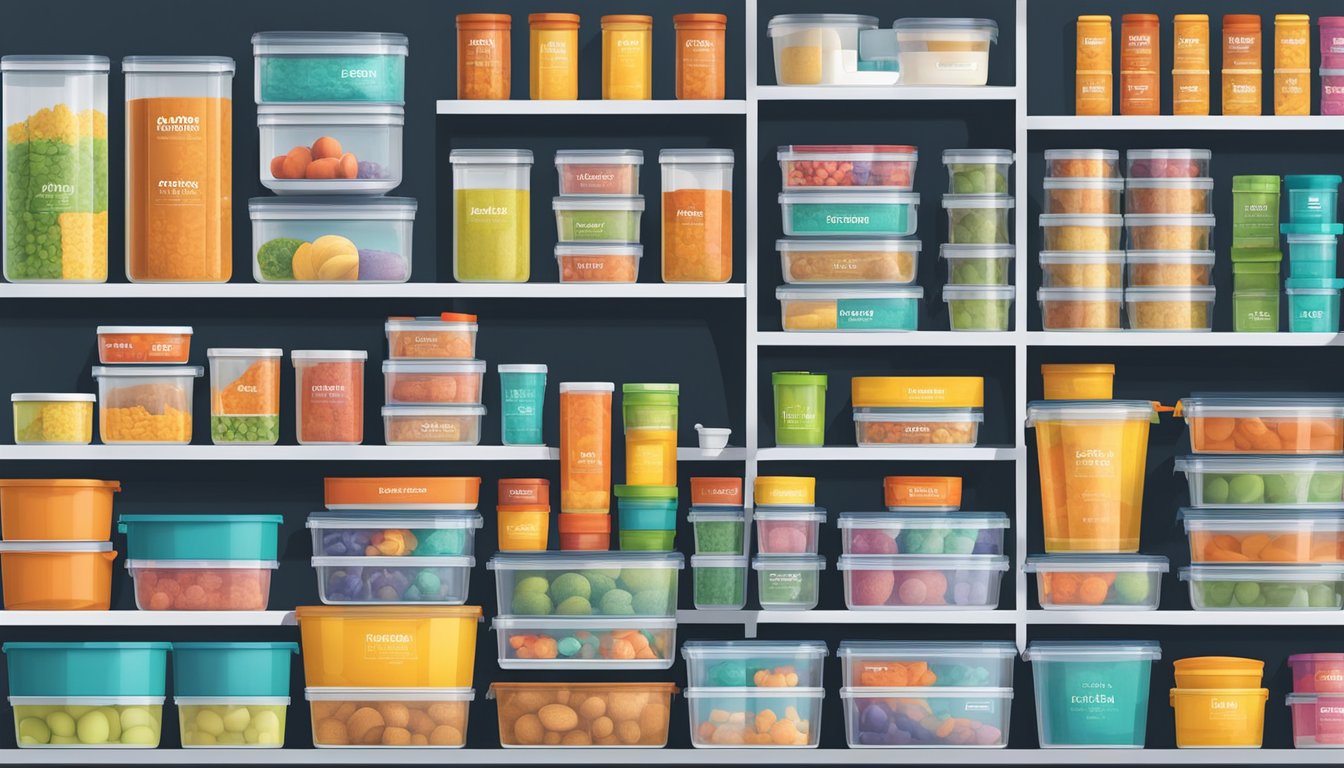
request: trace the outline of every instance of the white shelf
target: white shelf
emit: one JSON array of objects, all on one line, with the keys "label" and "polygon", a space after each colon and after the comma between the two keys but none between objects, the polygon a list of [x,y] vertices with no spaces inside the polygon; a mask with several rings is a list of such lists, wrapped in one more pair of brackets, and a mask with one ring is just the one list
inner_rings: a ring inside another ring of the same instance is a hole
[{"label": "white shelf", "polygon": [[0,610],[0,627],[239,627],[266,627],[296,625],[294,611],[150,611],[130,610],[108,611],[30,611]]},{"label": "white shelf", "polygon": [[913,86],[898,86],[758,86],[751,90],[751,95],[761,101],[788,100],[852,100],[875,101],[1014,101],[1018,96],[1018,88],[1007,86],[957,87]]},{"label": "white shelf", "polygon": [[1011,610],[958,610],[890,611],[814,610],[804,611],[772,611],[747,609],[734,611],[695,610],[682,610],[677,613],[678,624],[753,626],[763,624],[807,625],[814,624],[848,625],[971,624],[1013,625],[1017,620],[1017,613]]},{"label": "white shelf", "polygon": [[[88,446],[0,446],[0,461],[26,460],[65,461],[117,460],[126,461],[231,460],[250,461],[546,461],[559,459],[558,449],[541,446],[381,446],[373,445],[351,446],[297,446],[135,445],[92,445]],[[730,447],[718,452],[703,451],[698,448],[678,448],[678,461],[744,461],[747,457],[747,449]]]},{"label": "white shelf", "polygon": [[556,115],[575,115],[594,116],[637,115],[691,116],[698,115],[746,115],[747,102],[743,100],[540,100],[521,99],[501,100],[463,100],[449,99],[437,101],[437,114],[442,115],[531,115],[535,116]]},{"label": "white shelf", "polygon": [[673,284],[651,283],[620,284],[572,283],[437,283],[415,282],[392,284],[347,282],[322,284],[289,283],[284,284],[233,283],[215,284],[193,283],[83,284],[69,283],[0,284],[0,299],[233,299],[256,299],[459,298],[577,299],[741,299],[745,297],[745,285],[740,283],[708,284]]},{"label": "white shelf", "polygon": [[1196,626],[1200,627],[1243,626],[1286,627],[1295,626],[1344,626],[1344,611],[1197,611],[1193,610],[1141,611],[1097,610],[1030,610],[1025,612],[1025,622],[1030,625],[1145,626]]},{"label": "white shelf", "polygon": [[838,347],[962,346],[998,346],[1011,347],[1021,340],[1016,332],[964,332],[942,331],[915,331],[911,332],[762,332],[757,335],[758,345],[765,346],[800,347],[811,346]]},{"label": "white shelf", "polygon": [[1027,346],[1133,347],[1259,347],[1263,346],[1284,347],[1316,347],[1337,346],[1344,342],[1344,335],[1328,333],[1245,333],[1223,332],[1155,332],[1133,331],[1101,332],[1056,332],[1034,331],[1027,334]]},{"label": "white shelf", "polygon": [[1041,131],[1117,131],[1140,130],[1165,131],[1291,131],[1295,130],[1332,131],[1344,130],[1344,118],[1318,115],[1306,116],[1186,116],[1161,115],[1157,116],[1031,116],[1027,118],[1027,129]]},{"label": "white shelf", "polygon": [[822,460],[845,461],[1009,461],[1017,459],[1021,451],[1011,447],[942,447],[927,445],[915,445],[907,447],[792,447],[759,449],[756,454],[757,461],[818,461]]}]

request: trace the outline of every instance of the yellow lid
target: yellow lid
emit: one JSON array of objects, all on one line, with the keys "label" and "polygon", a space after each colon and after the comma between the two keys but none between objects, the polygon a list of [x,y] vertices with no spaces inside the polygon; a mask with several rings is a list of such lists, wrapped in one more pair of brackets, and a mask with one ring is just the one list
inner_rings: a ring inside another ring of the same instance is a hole
[{"label": "yellow lid", "polygon": [[813,506],[815,502],[815,477],[759,476],[754,481],[754,501],[758,505],[803,506]]},{"label": "yellow lid", "polygon": [[1077,19],[1079,23],[1104,23],[1109,24],[1112,20],[1111,16],[1107,15],[1080,15]]},{"label": "yellow lid", "polygon": [[1208,22],[1210,17],[1206,14],[1177,14],[1173,17],[1175,22]]},{"label": "yellow lid", "polygon": [[916,377],[853,377],[852,382],[852,404],[856,407],[983,408],[984,377],[955,377],[920,376]]},{"label": "yellow lid", "polygon": [[1310,20],[1310,16],[1306,14],[1276,14],[1274,20],[1276,24],[1309,24]]}]

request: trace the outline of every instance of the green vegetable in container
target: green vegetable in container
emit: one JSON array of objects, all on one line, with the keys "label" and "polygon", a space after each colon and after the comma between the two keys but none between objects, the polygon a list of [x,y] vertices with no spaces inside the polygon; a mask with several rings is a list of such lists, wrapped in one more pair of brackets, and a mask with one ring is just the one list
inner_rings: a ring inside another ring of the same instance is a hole
[{"label": "green vegetable in container", "polygon": [[293,267],[293,258],[298,249],[305,241],[293,238],[274,238],[262,244],[257,252],[257,263],[264,280],[294,280]]}]

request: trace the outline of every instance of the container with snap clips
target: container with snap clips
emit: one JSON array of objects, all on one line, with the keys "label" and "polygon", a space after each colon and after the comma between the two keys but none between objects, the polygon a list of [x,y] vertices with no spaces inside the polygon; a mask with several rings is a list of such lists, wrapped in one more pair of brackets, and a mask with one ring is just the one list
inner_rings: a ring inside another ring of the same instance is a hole
[{"label": "container with snap clips", "polygon": [[0,579],[3,583],[3,601],[5,610],[109,610],[111,598],[112,564],[117,555],[109,541],[0,541]]},{"label": "container with snap clips", "polygon": [[501,669],[590,670],[668,670],[675,661],[676,637],[676,618],[606,618],[592,619],[581,616],[566,616],[531,618],[498,616],[492,620],[492,629],[498,634],[498,663]]},{"label": "container with snap clips", "polygon": [[412,230],[418,203],[412,198],[390,197],[351,197],[295,196],[250,199],[248,208],[252,222],[253,278],[258,282],[354,282],[404,283],[410,279],[412,264]]},{"label": "container with snap clips", "polygon": [[385,194],[400,185],[402,178],[404,108],[396,105],[354,105],[264,104],[257,107],[257,122],[260,135],[261,183],[278,194]]},{"label": "container with snap clips", "polygon": [[0,479],[0,538],[6,541],[105,541],[111,538],[113,495],[121,490],[120,482],[86,479]]},{"label": "container with snap clips", "polygon": [[389,359],[474,359],[478,326],[476,315],[455,313],[442,313],[441,315],[418,317],[389,317],[384,325],[389,351]]},{"label": "container with snap clips", "polygon": [[1344,586],[1344,565],[1320,563],[1267,565],[1240,563],[1232,564],[1193,565],[1180,571],[1180,580],[1188,582],[1191,605],[1196,610],[1244,610],[1277,611],[1294,610],[1337,611],[1341,609],[1341,590]]},{"label": "container with snap clips", "polygon": [[480,606],[299,606],[295,613],[300,629],[305,682],[315,687],[347,686],[351,687],[452,688],[472,686],[477,636],[482,613]]},{"label": "container with snap clips", "polygon": [[1130,251],[1126,257],[1128,284],[1132,287],[1192,287],[1212,285],[1212,273],[1215,263],[1215,252],[1208,250],[1190,251]]},{"label": "container with snap clips", "polygon": [[1042,270],[1042,288],[1087,289],[1120,289],[1123,284],[1126,255],[1124,251],[1084,251],[1080,252],[1062,251],[1041,251],[1038,256],[1038,262]]},{"label": "container with snap clips", "polygon": [[254,95],[257,104],[288,102],[372,102],[392,104],[404,104],[405,61],[408,54],[408,41],[405,35],[392,33],[315,31],[311,32],[258,32],[251,39],[255,63]]},{"label": "container with snap clips", "polygon": [[899,51],[901,85],[958,86],[984,86],[988,82],[990,49],[998,40],[998,25],[993,19],[965,18],[934,18],[915,17],[896,19],[893,25]]},{"label": "container with snap clips", "polygon": [[1006,748],[1013,692],[1011,688],[949,687],[943,688],[876,687],[845,687],[840,689],[840,697],[845,708],[847,741],[849,748]]},{"label": "container with snap clips", "polygon": [[1121,198],[1125,188],[1124,180],[1116,178],[1063,177],[1043,179],[1043,187],[1045,194],[1043,212],[1049,214],[1121,214]]},{"label": "container with snap clips", "polygon": [[[476,696],[471,687],[408,687],[305,687],[305,696],[311,708],[313,746],[317,748],[460,748],[465,745],[469,706]],[[385,726],[387,719],[406,720],[406,727]]]},{"label": "container with snap clips", "polygon": [[939,256],[947,262],[947,286],[1005,286],[1009,285],[1015,249],[1011,244],[976,244],[962,245],[947,243],[940,245]]},{"label": "container with snap clips", "polygon": [[1126,166],[1124,175],[1125,179],[1148,178],[1211,178],[1210,171],[1212,152],[1206,149],[1131,149],[1126,152]]},{"label": "container with snap clips", "polygon": [[1114,252],[1120,250],[1122,230],[1125,217],[1113,214],[1042,214],[1039,218],[1039,223],[1043,231],[1045,251],[1058,252]]},{"label": "container with snap clips", "polygon": [[1042,748],[1139,748],[1145,747],[1152,663],[1162,655],[1159,643],[1143,641],[1032,641],[1021,657],[1032,664],[1039,742]]},{"label": "container with snap clips", "polygon": [[781,302],[782,326],[785,331],[913,331],[918,329],[918,305],[923,296],[923,287],[915,285],[882,287],[846,284],[834,286],[781,286],[776,289],[776,298]]},{"label": "container with snap clips", "polygon": [[942,197],[942,206],[948,214],[948,242],[957,245],[980,244],[1010,244],[1010,212],[1015,206],[1014,198],[1010,195],[994,194],[947,194]]},{"label": "container with snap clips", "polygon": [[1279,507],[1313,509],[1337,509],[1344,505],[1341,500],[1344,489],[1344,459],[1336,457],[1306,456],[1199,456],[1176,457],[1174,469],[1187,475],[1191,505],[1196,507],[1239,508]]},{"label": "container with snap clips", "polygon": [[750,558],[746,555],[745,545],[742,554],[717,554],[697,553],[691,557],[693,597],[693,604],[697,610],[741,610],[746,604],[748,567]]},{"label": "container with snap clips", "polygon": [[99,362],[105,365],[132,363],[166,365],[184,365],[189,361],[190,345],[193,332],[191,326],[98,326],[96,331],[99,351]]},{"label": "container with snap clips", "polygon": [[181,742],[184,747],[282,747],[289,700],[291,658],[300,651],[297,642],[194,642],[173,644],[172,653],[175,702],[178,708]]},{"label": "container with snap clips", "polygon": [[562,242],[581,242],[585,241],[635,243],[640,242],[640,224],[645,205],[643,197],[603,196],[587,196],[557,197],[552,200],[556,220],[558,240]]},{"label": "container with snap clips", "polygon": [[173,444],[184,445],[191,443],[194,379],[203,376],[203,368],[195,366],[155,367],[111,367],[95,366],[92,372],[99,385],[99,437],[103,443]]},{"label": "container with snap clips", "polygon": [[385,385],[385,402],[389,405],[479,404],[481,400],[482,384],[486,368],[485,360],[404,361],[388,359],[382,366]]},{"label": "container with snap clips", "polygon": [[1233,510],[1182,508],[1178,514],[1188,536],[1191,562],[1197,564],[1240,563],[1344,563],[1344,511],[1306,510]]},{"label": "container with snap clips", "polygon": [[527,282],[530,275],[530,179],[533,162],[533,152],[521,149],[454,149],[448,158],[453,169],[453,278],[460,282]]},{"label": "container with snap clips", "polygon": [[1126,213],[1135,214],[1212,214],[1214,181],[1210,178],[1166,177],[1151,178],[1130,178],[1124,183]]},{"label": "container with snap clips", "polygon": [[1042,287],[1037,294],[1042,316],[1042,326],[1045,331],[1117,331],[1121,329],[1121,320],[1124,291],[1119,289],[1087,288],[1050,288]]},{"label": "container with snap clips", "polygon": [[1131,288],[1125,291],[1125,297],[1129,327],[1133,330],[1152,331],[1211,331],[1216,290],[1213,286],[1185,287]]},{"label": "container with snap clips", "polygon": [[1119,150],[1110,149],[1054,149],[1044,151],[1047,178],[1077,177],[1088,178],[1121,178]]},{"label": "container with snap clips", "polygon": [[809,191],[787,191],[780,194],[778,199],[782,212],[784,234],[790,236],[858,235],[888,237],[902,237],[915,234],[918,222],[917,215],[920,199],[919,193],[851,190],[842,192]]},{"label": "container with snap clips", "polygon": [[1199,454],[1344,454],[1344,396],[1277,396],[1269,393],[1262,395],[1239,395],[1197,394],[1179,400],[1176,416],[1184,418],[1189,427],[1192,452]]},{"label": "container with snap clips", "polygon": [[687,663],[688,688],[810,688],[822,686],[824,661],[828,654],[826,643],[819,641],[781,641],[757,640],[706,641],[692,640],[683,644],[682,655]]},{"label": "container with snap clips", "polygon": [[1086,610],[1156,610],[1160,602],[1161,580],[1170,567],[1165,557],[1127,554],[1057,554],[1030,557],[1024,562],[1024,572],[1036,575],[1038,601],[1043,609]]},{"label": "container with snap clips", "polygon": [[96,401],[96,395],[82,393],[13,393],[11,397],[14,425],[14,439],[16,445],[88,445],[92,440],[93,413]]},{"label": "container with snap clips", "polygon": [[893,555],[897,554],[920,555],[1002,555],[1004,532],[1009,526],[1007,515],[999,512],[972,512],[938,511],[934,508],[905,507],[886,512],[842,512],[836,522],[841,534],[843,554],[860,555]]},{"label": "container with snap clips", "polygon": [[918,158],[918,148],[908,145],[791,145],[779,147],[777,155],[783,179],[783,187],[787,190],[841,191],[856,188],[903,192],[911,192]]},{"label": "container with snap clips", "polygon": [[948,174],[948,194],[1005,194],[1009,192],[1010,170],[1016,158],[1011,150],[999,149],[948,149],[943,152],[941,160]]},{"label": "container with snap clips", "polygon": [[1011,311],[1015,293],[1014,286],[966,286],[948,285],[943,290],[943,299],[948,306],[951,331],[1008,331],[1011,324]]},{"label": "container with snap clips", "polygon": [[878,19],[873,16],[836,13],[779,14],[770,18],[766,34],[772,40],[775,81],[783,86],[849,85],[894,85],[900,76],[895,72],[863,71],[860,56],[860,40],[864,34],[878,31]]},{"label": "container with snap clips", "polygon": [[785,554],[779,555],[761,554],[751,559],[751,565],[757,576],[757,594],[762,610],[802,611],[811,610],[819,603],[819,585],[821,573],[826,567],[826,560],[824,556],[809,554]]},{"label": "container with snap clips", "polygon": [[639,178],[643,161],[643,151],[630,149],[595,150],[557,150],[554,162],[559,177],[559,190],[562,196],[596,195],[635,196],[639,194]]},{"label": "container with snap clips", "polygon": [[907,285],[915,282],[922,243],[918,238],[845,238],[792,238],[776,240],[776,247],[781,257],[781,266],[785,282],[792,284],[827,283],[850,283]]},{"label": "container with snap clips", "polygon": [[1009,566],[1007,557],[994,555],[866,555],[842,554],[836,567],[844,574],[845,601],[848,609],[865,611],[994,609],[998,606],[1002,579]]}]

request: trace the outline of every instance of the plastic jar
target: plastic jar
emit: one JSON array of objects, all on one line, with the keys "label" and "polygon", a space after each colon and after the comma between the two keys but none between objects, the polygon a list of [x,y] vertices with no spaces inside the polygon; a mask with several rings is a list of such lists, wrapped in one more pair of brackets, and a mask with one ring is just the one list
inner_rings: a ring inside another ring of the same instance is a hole
[{"label": "plastic jar", "polygon": [[8,281],[56,281],[105,282],[107,278],[108,229],[107,58],[102,56],[60,56],[28,55],[0,58],[3,85],[3,125],[8,129],[3,160],[5,215],[3,274]]},{"label": "plastic jar", "polygon": [[450,162],[453,167],[454,204],[453,227],[455,233],[453,247],[453,279],[462,282],[527,282],[530,276],[530,173],[534,159],[531,150],[487,149],[461,149],[450,152]]},{"label": "plastic jar", "polygon": [[232,275],[232,100],[233,59],[225,57],[133,56],[124,59],[126,106],[126,272],[131,282],[228,282]]},{"label": "plastic jar", "polygon": [[1325,69],[1344,68],[1344,16],[1321,16],[1318,22],[1320,30],[1321,67]]},{"label": "plastic jar", "polygon": [[1274,106],[1276,115],[1309,115],[1311,107],[1311,46],[1310,17],[1305,14],[1277,14],[1274,18],[1275,39],[1274,54]]},{"label": "plastic jar", "polygon": [[528,15],[529,29],[529,97],[534,100],[569,100],[578,98],[578,64],[579,54],[578,33],[580,22],[580,15],[567,13],[536,13]]},{"label": "plastic jar", "polygon": [[773,372],[772,383],[775,402],[775,442],[777,446],[820,446],[824,444],[825,419],[825,397],[827,386],[827,375],[802,372]]},{"label": "plastic jar", "polygon": [[1275,70],[1274,75],[1274,115],[1309,115],[1311,96],[1311,69],[1300,70]]},{"label": "plastic jar", "polygon": [[83,393],[13,393],[11,397],[14,425],[15,445],[42,444],[88,445],[92,440],[92,429],[95,395]]},{"label": "plastic jar", "polygon": [[[1322,68],[1320,72],[1321,80],[1321,114],[1333,116],[1344,115],[1344,68],[1330,69]],[[1340,54],[1341,59],[1344,59],[1344,54]],[[1343,29],[1340,35],[1344,35]]]},{"label": "plastic jar", "polygon": [[274,445],[279,439],[280,363],[283,353],[281,349],[212,348],[207,351],[211,380],[211,434],[214,444],[233,444]]},{"label": "plastic jar", "polygon": [[1223,115],[1261,115],[1262,70],[1261,61],[1263,41],[1260,16],[1253,14],[1228,14],[1223,17],[1222,104]]},{"label": "plastic jar", "polygon": [[548,543],[550,508],[549,504],[519,504],[506,506],[501,504],[497,509],[497,524],[498,546],[500,551],[546,551]]},{"label": "plastic jar", "polygon": [[1233,242],[1239,248],[1278,248],[1280,239],[1279,224],[1280,196],[1280,177],[1271,175],[1234,176],[1232,181],[1233,199]]},{"label": "plastic jar", "polygon": [[728,282],[732,277],[733,268],[732,185],[734,154],[730,149],[663,149],[659,154],[662,182],[662,280],[667,283],[698,282]]},{"label": "plastic jar", "polygon": [[629,383],[623,385],[622,410],[625,440],[626,468],[626,482],[632,486],[676,486],[676,462],[679,384],[645,384]]},{"label": "plastic jar", "polygon": [[1113,82],[1112,69],[1113,65],[1111,16],[1106,15],[1083,15],[1078,17],[1076,28],[1076,69],[1075,80],[1076,114],[1092,116],[1113,114],[1112,98]]},{"label": "plastic jar", "polygon": [[168,444],[185,445],[191,443],[192,429],[194,379],[204,375],[200,366],[115,366],[111,367],[95,366],[92,372],[99,385],[99,433],[102,443]]},{"label": "plastic jar", "polygon": [[511,72],[511,18],[510,14],[473,13],[456,15],[457,41],[457,98],[505,100],[510,98]]},{"label": "plastic jar", "polygon": [[602,98],[617,100],[643,100],[652,98],[652,17],[643,15],[609,15],[601,17],[602,41]]},{"label": "plastic jar", "polygon": [[1155,115],[1160,113],[1160,77],[1159,72],[1160,26],[1158,16],[1154,14],[1123,14],[1121,30],[1120,69],[1120,114],[1125,115]]},{"label": "plastic jar", "polygon": [[296,431],[299,444],[361,444],[364,432],[364,366],[368,352],[361,350],[293,350],[291,360],[296,372]]},{"label": "plastic jar", "polygon": [[544,445],[543,430],[543,416],[547,371],[547,365],[523,364],[505,364],[498,366],[501,390],[501,415],[502,441],[504,445]]},{"label": "plastic jar", "polygon": [[726,49],[726,29],[727,17],[722,14],[704,13],[674,14],[673,21],[676,33],[676,99],[725,99]]},{"label": "plastic jar", "polygon": [[609,382],[563,382],[559,384],[560,402],[560,440],[561,512],[605,513],[609,511],[611,478],[611,406],[614,384]]},{"label": "plastic jar", "polygon": [[1172,87],[1172,107],[1174,115],[1208,115],[1210,111],[1210,35],[1209,18],[1207,14],[1176,14],[1174,20]]}]

